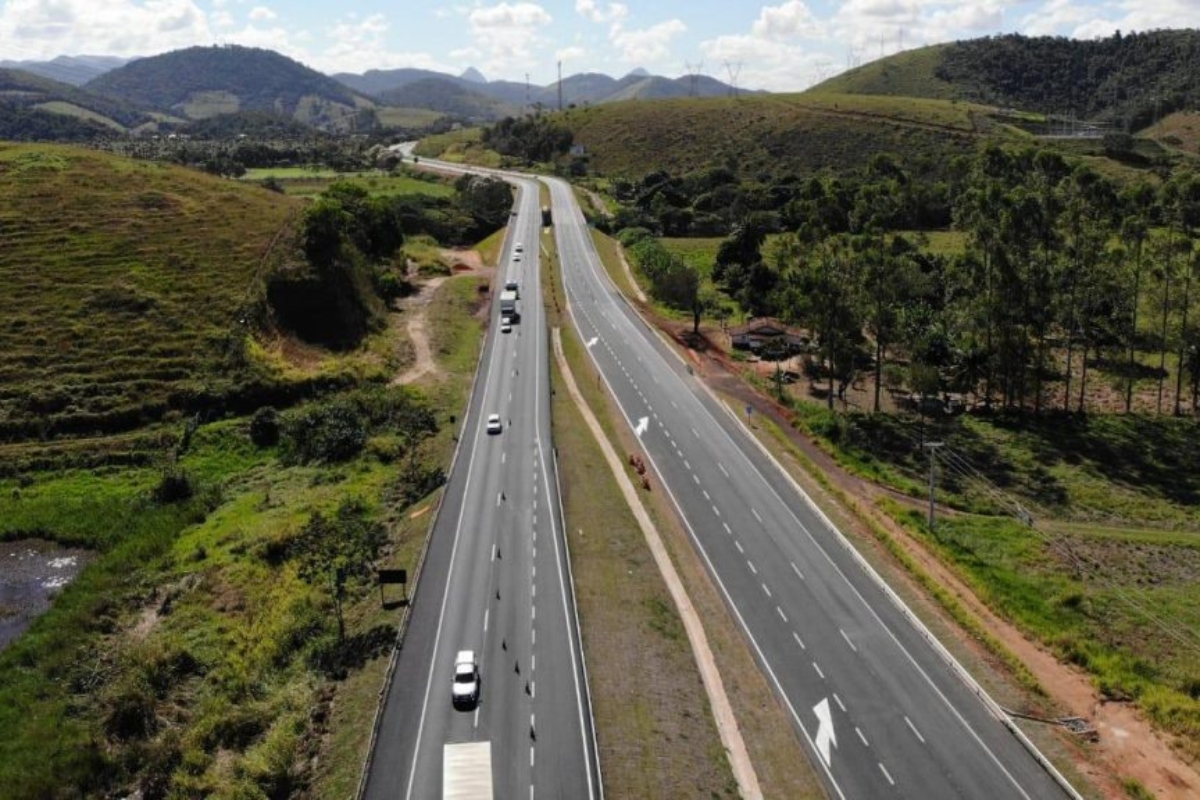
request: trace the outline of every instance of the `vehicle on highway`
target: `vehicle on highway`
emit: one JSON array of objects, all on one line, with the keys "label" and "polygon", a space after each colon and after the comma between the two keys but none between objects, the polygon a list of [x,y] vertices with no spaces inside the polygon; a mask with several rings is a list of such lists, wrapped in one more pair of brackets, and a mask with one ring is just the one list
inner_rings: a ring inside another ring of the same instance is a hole
[{"label": "vehicle on highway", "polygon": [[490,414],[487,419],[486,426],[486,430],[488,434],[498,434],[502,432],[502,427],[500,417],[498,414]]},{"label": "vehicle on highway", "polygon": [[500,310],[501,316],[506,316],[510,317],[510,322],[514,323],[518,323],[520,319],[520,313],[518,309],[518,299],[516,291],[504,290],[499,294]]},{"label": "vehicle on highway", "polygon": [[454,676],[452,686],[452,703],[455,708],[461,710],[473,710],[479,702],[481,683],[481,678],[474,652],[469,650],[464,650],[457,653],[455,661]]},{"label": "vehicle on highway", "polygon": [[503,318],[501,324],[500,329],[501,333],[511,333],[512,329],[511,323],[507,318]]},{"label": "vehicle on highway", "polygon": [[505,283],[504,291],[511,291],[519,297],[519,284],[516,280],[510,279]]},{"label": "vehicle on highway", "polygon": [[523,253],[523,243],[517,242],[514,247],[514,251],[518,254]]},{"label": "vehicle on highway", "polygon": [[521,262],[522,257],[520,253],[514,253],[511,260],[515,263]]}]

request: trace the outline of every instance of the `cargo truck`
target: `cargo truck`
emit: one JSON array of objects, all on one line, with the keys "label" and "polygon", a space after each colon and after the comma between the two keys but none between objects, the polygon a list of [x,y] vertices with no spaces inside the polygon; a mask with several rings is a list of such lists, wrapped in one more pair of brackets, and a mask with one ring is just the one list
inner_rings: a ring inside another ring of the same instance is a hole
[{"label": "cargo truck", "polygon": [[517,291],[505,290],[501,292],[499,297],[501,317],[508,317],[513,324],[519,323],[520,319]]}]

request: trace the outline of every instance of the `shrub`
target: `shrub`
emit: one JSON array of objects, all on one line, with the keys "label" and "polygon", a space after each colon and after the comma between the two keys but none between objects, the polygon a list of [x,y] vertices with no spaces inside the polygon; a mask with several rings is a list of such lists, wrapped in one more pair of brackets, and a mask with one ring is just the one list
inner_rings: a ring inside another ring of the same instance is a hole
[{"label": "shrub", "polygon": [[280,435],[280,425],[278,411],[273,406],[266,406],[258,409],[253,416],[250,423],[249,433],[251,441],[258,447],[262,448],[274,446],[278,443]]},{"label": "shrub", "polygon": [[163,505],[181,502],[191,499],[196,491],[191,477],[185,470],[177,465],[171,465],[163,470],[159,482],[153,490],[153,497],[156,502]]},{"label": "shrub", "polygon": [[367,441],[367,432],[364,418],[355,404],[345,399],[339,399],[326,403],[306,406],[284,416],[282,429],[287,439],[288,453],[291,458],[301,463],[317,461],[334,463],[347,460],[359,454]]},{"label": "shrub", "polygon": [[105,733],[114,740],[125,741],[143,739],[157,730],[156,702],[149,688],[135,682],[117,690],[109,703],[109,708],[104,723]]}]

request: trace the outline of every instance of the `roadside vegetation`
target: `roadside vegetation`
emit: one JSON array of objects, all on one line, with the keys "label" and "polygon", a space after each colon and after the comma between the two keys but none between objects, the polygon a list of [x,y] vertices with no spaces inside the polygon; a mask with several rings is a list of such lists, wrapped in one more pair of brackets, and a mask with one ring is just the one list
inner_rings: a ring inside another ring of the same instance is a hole
[{"label": "roadside vegetation", "polygon": [[[401,587],[391,587],[381,609],[375,567],[417,568],[432,507],[451,457],[456,409],[464,407],[479,344],[481,292],[475,275],[449,279],[429,304],[428,330],[440,368],[417,387],[388,386],[388,380],[406,365],[393,347],[379,347],[401,282],[421,280],[405,268],[406,237],[455,218],[460,236],[506,220],[512,196],[480,182],[462,181],[446,200],[405,201],[352,184],[334,184],[308,206],[278,194],[180,169],[62,147],[6,146],[0,151],[1,188],[10,193],[0,231],[11,245],[0,259],[18,300],[9,311],[3,471],[0,475],[0,538],[37,538],[89,548],[96,556],[28,631],[0,653],[0,779],[9,798],[46,798],[139,793],[144,798],[216,796],[227,797],[348,796],[357,784],[381,676],[403,614]],[[200,407],[156,400],[145,377],[163,345],[188,353],[172,377]],[[105,393],[141,404],[136,413],[67,425]],[[78,347],[27,340],[66,325]],[[62,405],[27,408],[21,398],[53,396],[42,386],[57,386]],[[306,329],[295,311],[317,309],[322,325]]]}]

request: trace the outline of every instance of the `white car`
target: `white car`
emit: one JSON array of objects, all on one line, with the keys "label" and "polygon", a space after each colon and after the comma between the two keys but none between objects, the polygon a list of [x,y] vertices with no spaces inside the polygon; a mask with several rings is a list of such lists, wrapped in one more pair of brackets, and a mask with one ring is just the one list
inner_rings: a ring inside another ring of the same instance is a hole
[{"label": "white car", "polygon": [[500,416],[497,414],[490,414],[487,419],[486,426],[486,430],[488,434],[498,434],[502,432],[502,428]]},{"label": "white car", "polygon": [[459,651],[456,655],[452,688],[452,703],[455,708],[461,710],[472,710],[478,705],[480,694],[481,680],[477,662],[473,651]]},{"label": "white car", "polygon": [[512,332],[512,326],[510,322],[502,320],[500,328],[501,333],[507,334]]},{"label": "white car", "polygon": [[515,264],[521,262],[522,257],[520,253],[513,253],[512,260]]},{"label": "white car", "polygon": [[514,247],[514,252],[518,254],[523,253],[523,243],[517,242]]}]

